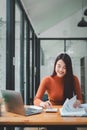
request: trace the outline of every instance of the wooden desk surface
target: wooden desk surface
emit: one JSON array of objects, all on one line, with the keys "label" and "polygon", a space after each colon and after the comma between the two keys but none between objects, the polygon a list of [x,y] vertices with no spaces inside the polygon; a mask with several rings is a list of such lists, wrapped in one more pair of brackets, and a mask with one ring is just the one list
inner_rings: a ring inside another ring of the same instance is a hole
[{"label": "wooden desk surface", "polygon": [[[8,112],[7,112],[1,117],[0,118],[0,127],[1,125],[4,126],[8,125],[11,126],[39,126],[54,125],[68,125],[83,126],[87,126],[87,117],[61,117],[59,111],[56,113],[49,113],[43,112],[39,114],[30,116],[23,116],[16,114]],[[58,107],[59,109],[59,106],[55,106]]]}]

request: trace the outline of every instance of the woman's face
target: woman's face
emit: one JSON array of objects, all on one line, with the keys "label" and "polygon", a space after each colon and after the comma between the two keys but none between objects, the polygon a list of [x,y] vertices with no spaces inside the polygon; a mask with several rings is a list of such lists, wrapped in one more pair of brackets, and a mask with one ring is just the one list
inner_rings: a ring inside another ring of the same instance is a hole
[{"label": "woman's face", "polygon": [[66,66],[63,60],[59,59],[61,60],[58,60],[55,67],[55,71],[58,77],[64,77],[66,73]]}]

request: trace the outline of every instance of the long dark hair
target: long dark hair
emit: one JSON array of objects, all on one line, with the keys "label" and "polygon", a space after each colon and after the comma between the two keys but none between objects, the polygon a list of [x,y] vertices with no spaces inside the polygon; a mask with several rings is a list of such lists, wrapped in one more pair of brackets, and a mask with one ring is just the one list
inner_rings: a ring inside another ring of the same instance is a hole
[{"label": "long dark hair", "polygon": [[66,98],[71,98],[73,96],[74,88],[74,79],[72,67],[72,63],[71,59],[69,55],[65,53],[60,53],[62,54],[58,55],[55,61],[54,66],[53,72],[51,76],[54,77],[56,74],[55,70],[56,64],[58,61],[59,60],[63,60],[66,66],[66,75],[64,77],[64,102]]}]

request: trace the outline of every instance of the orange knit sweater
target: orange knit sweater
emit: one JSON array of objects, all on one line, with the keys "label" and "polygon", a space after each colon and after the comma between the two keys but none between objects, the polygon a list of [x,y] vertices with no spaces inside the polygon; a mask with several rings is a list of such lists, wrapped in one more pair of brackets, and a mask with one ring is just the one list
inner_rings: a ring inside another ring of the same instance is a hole
[{"label": "orange knit sweater", "polygon": [[[63,78],[61,78],[57,76],[51,77],[52,76],[48,76],[44,78],[41,82],[35,97],[34,100],[34,105],[39,105],[41,103],[43,95],[44,95],[45,91],[48,93],[48,98],[51,102],[54,106],[55,105],[59,103],[59,104],[63,104],[63,90],[64,92]],[[75,83],[75,94],[77,95],[77,99],[81,101],[82,103],[82,97],[80,85],[78,78],[75,76],[74,75]]]}]

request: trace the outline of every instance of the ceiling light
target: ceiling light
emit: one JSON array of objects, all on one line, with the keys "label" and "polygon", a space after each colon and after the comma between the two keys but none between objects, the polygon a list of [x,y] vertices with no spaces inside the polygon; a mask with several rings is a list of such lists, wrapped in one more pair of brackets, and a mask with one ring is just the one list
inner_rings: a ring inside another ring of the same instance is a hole
[{"label": "ceiling light", "polygon": [[83,16],[81,20],[78,24],[78,27],[87,27],[87,23],[84,18]]},{"label": "ceiling light", "polygon": [[84,16],[85,14],[87,17],[87,8],[84,12]]},{"label": "ceiling light", "polygon": [[87,27],[87,20],[86,22],[83,16],[84,15],[83,12],[83,0],[82,1],[82,18],[80,22],[78,23],[78,27]]}]

